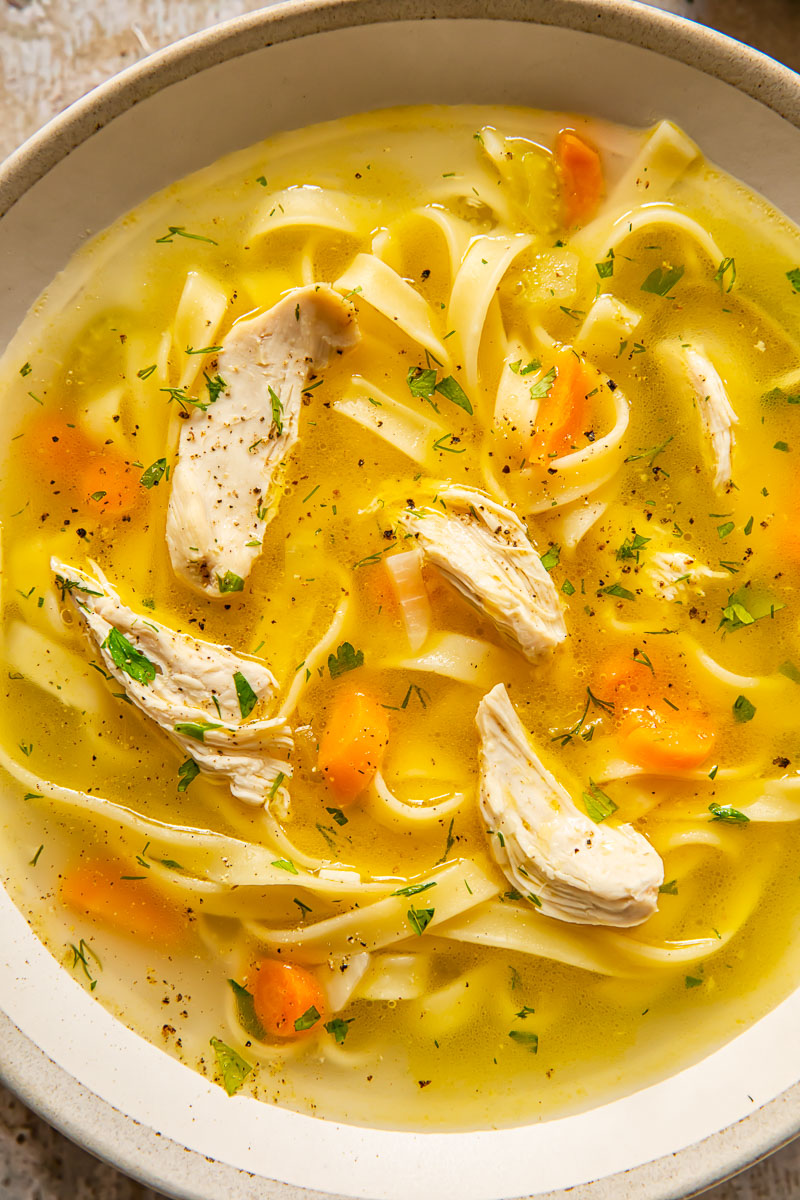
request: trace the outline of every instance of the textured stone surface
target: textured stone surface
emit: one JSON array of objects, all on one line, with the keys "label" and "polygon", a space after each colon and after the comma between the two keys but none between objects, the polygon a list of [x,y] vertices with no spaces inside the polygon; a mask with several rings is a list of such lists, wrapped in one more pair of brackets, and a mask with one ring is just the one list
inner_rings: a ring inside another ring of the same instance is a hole
[{"label": "textured stone surface", "polygon": [[[0,159],[6,155],[49,118],[92,87],[157,48],[223,20],[262,7],[239,0],[96,0],[89,5],[80,0],[0,0]],[[47,1126],[4,1089],[0,1088],[0,1197],[9,1200],[158,1200],[157,1195],[92,1157]],[[800,71],[800,0],[659,0],[658,7],[695,19],[761,49]],[[800,1200],[800,1140],[740,1176],[706,1193],[707,1200]]]}]

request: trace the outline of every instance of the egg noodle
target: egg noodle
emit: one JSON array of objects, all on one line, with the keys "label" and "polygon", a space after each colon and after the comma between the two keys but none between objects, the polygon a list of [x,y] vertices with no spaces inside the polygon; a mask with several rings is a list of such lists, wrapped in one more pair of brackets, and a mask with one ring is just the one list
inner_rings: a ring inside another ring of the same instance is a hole
[{"label": "egg noodle", "polygon": [[[683,132],[665,121],[643,135],[598,121],[511,109],[394,109],[287,134],[233,156],[146,202],[80,253],[22,324],[0,368],[9,437],[2,496],[2,799],[5,884],[37,933],[84,987],[131,1026],[228,1088],[320,1115],[395,1127],[503,1125],[576,1109],[622,1094],[706,1053],[777,1002],[797,981],[799,805],[796,475],[800,406],[800,234],[765,203],[708,164]],[[236,322],[265,312],[295,289],[325,283],[353,309],[361,340],[306,382],[298,436],[251,575],[212,597],[192,590],[173,573],[163,534],[182,428],[226,386],[224,342]],[[593,924],[591,895],[577,923],[548,914],[546,893],[523,895],[501,868],[504,847],[481,815],[477,705],[503,683],[536,753],[581,812],[608,830],[632,825],[664,862],[656,912],[632,927]],[[515,513],[556,591],[567,639],[526,658],[495,613],[422,555],[408,514],[451,514],[457,489],[468,521],[476,493],[494,514]],[[221,715],[200,728],[151,721],[146,689],[87,625],[94,597],[114,594],[139,623],[228,648],[278,681],[253,715]],[[388,730],[355,795],[339,793],[321,747],[338,708],[366,695]],[[218,741],[256,721],[288,731],[256,803],[236,796],[211,762]],[[252,1004],[258,964],[270,959],[306,967],[321,995],[287,1037],[269,1035]],[[572,203],[556,136],[566,128],[599,156],[603,175],[592,204]]]}]

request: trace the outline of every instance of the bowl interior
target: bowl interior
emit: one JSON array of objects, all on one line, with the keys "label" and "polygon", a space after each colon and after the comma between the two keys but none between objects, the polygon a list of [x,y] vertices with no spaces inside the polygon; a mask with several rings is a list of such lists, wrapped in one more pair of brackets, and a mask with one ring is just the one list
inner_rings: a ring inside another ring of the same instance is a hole
[{"label": "bowl interior", "polygon": [[[757,86],[760,56],[736,52],[711,33],[688,33],[659,14],[620,9],[616,36],[609,35],[616,4],[608,4],[602,32],[502,19],[402,20],[346,25],[345,9],[377,17],[378,4],[287,8],[284,16],[242,20],[228,36],[203,35],[128,73],[37,139],[11,163],[0,185],[0,278],[0,346],[9,342],[27,308],[85,240],[164,185],[270,133],[358,111],[400,103],[503,103],[586,112],[642,127],[666,115],[682,125],[711,158],[800,222],[800,130],[772,108],[690,62],[716,62],[721,75],[743,71],[751,88]],[[266,1178],[316,1190],[365,1197],[449,1194],[456,1179],[463,1200],[490,1200],[582,1185],[677,1152],[741,1119],[800,1079],[800,995],[795,995],[724,1048],[670,1079],[590,1112],[520,1129],[463,1134],[414,1134],[367,1130],[320,1121],[226,1094],[129,1032],[102,1009],[44,950],[4,893],[0,897],[0,1005],[15,1025],[59,1067],[116,1110],[197,1154],[181,1184],[154,1137],[147,1161],[128,1163],[160,1187],[198,1196],[220,1195],[220,1179],[202,1173],[203,1155]],[[78,1131],[89,1146],[112,1158],[118,1133],[111,1115],[93,1106]],[[688,1183],[700,1185],[743,1163],[722,1149],[710,1150]],[[686,1195],[687,1182],[666,1167],[640,1194],[655,1197]],[[51,1120],[70,1126],[67,1100],[46,1098],[45,1076],[25,1098],[46,1107]],[[12,1085],[40,1059],[18,1046],[5,1063]],[[683,62],[615,37],[652,41],[659,29]],[[581,2],[557,6],[576,26],[590,24],[591,7]],[[247,1176],[231,1172],[224,1189],[232,1197],[252,1194]],[[764,94],[771,94],[769,72],[761,68]],[[620,1195],[596,1183],[591,1194]],[[60,302],[56,284],[49,303]]]}]

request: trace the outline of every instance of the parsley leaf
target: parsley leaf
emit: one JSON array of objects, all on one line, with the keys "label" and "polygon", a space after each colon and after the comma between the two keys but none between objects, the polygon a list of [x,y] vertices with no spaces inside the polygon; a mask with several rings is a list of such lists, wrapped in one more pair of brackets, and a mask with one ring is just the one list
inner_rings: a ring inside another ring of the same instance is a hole
[{"label": "parsley leaf", "polygon": [[411,367],[408,372],[406,381],[412,395],[425,399],[430,400],[436,387],[436,370],[432,368],[427,370],[419,367]]},{"label": "parsley leaf", "polygon": [[638,534],[633,530],[633,537],[627,537],[616,551],[616,556],[618,560],[634,559],[639,562],[639,552],[651,539]]},{"label": "parsley leaf", "polygon": [[733,714],[736,721],[743,723],[748,722],[753,719],[756,712],[755,706],[743,695],[739,695],[733,705]]},{"label": "parsley leaf", "polygon": [[526,1048],[531,1054],[538,1054],[538,1045],[539,1039],[536,1033],[519,1030],[513,1030],[508,1033],[509,1038]]},{"label": "parsley leaf", "polygon": [[664,883],[658,889],[660,894],[677,895],[678,893],[677,880],[674,879]]},{"label": "parsley leaf", "polygon": [[167,464],[166,458],[162,458],[157,460],[143,472],[140,478],[141,485],[148,489],[158,485],[162,478],[165,472]]},{"label": "parsley leaf", "polygon": [[241,672],[237,671],[233,676],[237,697],[242,718],[246,719],[258,702],[258,697],[249,682]]},{"label": "parsley leaf", "polygon": [[608,258],[604,261],[595,263],[597,273],[600,278],[608,278],[614,275],[614,258]]},{"label": "parsley leaf", "polygon": [[190,757],[181,764],[178,770],[178,791],[182,792],[187,790],[190,785],[200,772],[200,769],[196,762]]},{"label": "parsley leaf", "polygon": [[146,686],[153,682],[156,676],[156,666],[135,646],[124,637],[116,628],[112,627],[101,647],[107,649],[112,660],[117,667],[136,681]]},{"label": "parsley leaf", "polygon": [[252,1072],[253,1067],[242,1058],[229,1046],[217,1038],[210,1038],[210,1044],[214,1050],[218,1069],[221,1076],[223,1085],[228,1095],[232,1096],[239,1091],[248,1075]]},{"label": "parsley leaf", "polygon": [[204,376],[209,397],[208,404],[215,403],[221,394],[228,386],[222,377],[218,374],[212,377],[204,372]]},{"label": "parsley leaf", "polygon": [[721,805],[713,803],[708,806],[709,810],[712,814],[712,821],[734,824],[742,824],[749,823],[750,818],[744,813],[729,805]]},{"label": "parsley leaf", "polygon": [[795,294],[800,294],[800,267],[796,267],[786,272],[786,277],[789,281]]},{"label": "parsley leaf", "polygon": [[677,267],[657,267],[650,273],[641,285],[640,290],[658,295],[665,298],[673,287],[677,284],[684,274],[684,266]]},{"label": "parsley leaf", "polygon": [[618,807],[614,801],[606,794],[590,778],[588,791],[583,792],[582,798],[588,815],[593,821],[600,823],[614,813]]},{"label": "parsley leaf", "polygon": [[468,397],[459,384],[453,376],[447,376],[435,385],[434,390],[471,415],[473,414],[473,407]]},{"label": "parsley leaf", "polygon": [[205,742],[205,733],[222,727],[218,724],[204,721],[196,723],[192,722],[178,723],[173,726],[175,732],[188,736],[200,742]]},{"label": "parsley leaf", "polygon": [[559,564],[560,558],[560,546],[554,543],[544,554],[540,556],[540,560],[546,571],[550,572]]},{"label": "parsley leaf", "polygon": [[336,654],[330,654],[328,658],[328,667],[331,678],[336,678],[347,672],[363,665],[365,656],[361,650],[356,651],[348,641],[338,647]]},{"label": "parsley leaf", "polygon": [[244,585],[244,579],[228,569],[223,576],[217,575],[218,589],[221,594],[239,592],[243,591]]},{"label": "parsley leaf", "polygon": [[254,998],[251,992],[229,977],[228,982],[234,994],[237,1019],[244,1032],[250,1036],[259,1040],[264,1040],[265,1032],[255,1012],[254,1003]]},{"label": "parsley leaf", "polygon": [[549,394],[557,375],[557,369],[553,366],[544,376],[531,386],[530,393],[531,399],[535,400],[544,399]]},{"label": "parsley leaf", "polygon": [[294,1029],[299,1032],[305,1031],[313,1027],[320,1019],[321,1015],[315,1006],[312,1005],[294,1021]]},{"label": "parsley leaf", "polygon": [[435,908],[417,909],[413,907],[408,910],[407,916],[410,924],[418,936],[421,936],[425,929],[433,918],[435,913]]},{"label": "parsley leaf", "polygon": [[325,1023],[324,1028],[327,1032],[333,1036],[337,1044],[341,1044],[345,1041],[348,1031],[349,1024],[355,1019],[353,1018],[347,1019],[335,1018]]},{"label": "parsley leaf", "polygon": [[606,586],[600,589],[602,593],[630,601],[634,601],[635,597],[634,593],[625,588],[620,583],[616,583]]},{"label": "parsley leaf", "polygon": [[271,865],[288,873],[298,875],[299,873],[297,868],[291,860],[287,859],[281,859],[272,861]]}]

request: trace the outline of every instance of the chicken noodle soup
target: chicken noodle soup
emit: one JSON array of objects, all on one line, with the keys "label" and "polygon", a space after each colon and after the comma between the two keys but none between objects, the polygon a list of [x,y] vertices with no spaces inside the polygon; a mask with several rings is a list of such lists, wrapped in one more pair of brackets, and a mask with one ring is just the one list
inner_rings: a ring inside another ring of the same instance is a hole
[{"label": "chicken noodle soup", "polygon": [[775,211],[718,170],[668,121],[639,133],[596,121],[513,108],[393,109],[284,135],[231,157],[148,201],[81,252],[26,319],[1,364],[8,452],[2,487],[4,882],[34,928],[78,984],[133,1028],[228,1090],[325,1116],[390,1127],[481,1127],[511,1124],[593,1105],[665,1075],[722,1043],[784,996],[797,980],[800,648],[796,620],[800,544],[796,524],[800,406],[800,235]]}]

